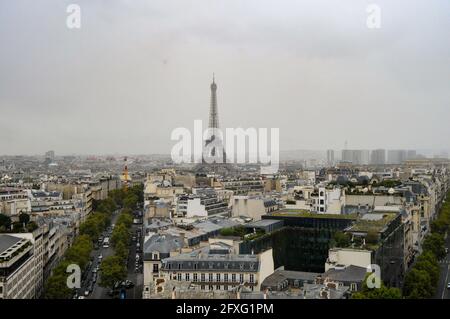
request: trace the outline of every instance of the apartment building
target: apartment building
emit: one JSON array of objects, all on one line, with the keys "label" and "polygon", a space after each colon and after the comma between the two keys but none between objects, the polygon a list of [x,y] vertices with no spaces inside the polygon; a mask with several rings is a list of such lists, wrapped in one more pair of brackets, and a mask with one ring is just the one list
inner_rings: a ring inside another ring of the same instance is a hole
[{"label": "apartment building", "polygon": [[34,246],[30,239],[25,238],[14,235],[0,234],[0,299],[31,299],[36,297],[36,279],[37,275],[34,254]]},{"label": "apartment building", "polygon": [[189,284],[192,290],[201,291],[232,291],[244,286],[251,291],[259,291],[261,284],[267,276],[273,273],[274,267],[272,252],[272,248],[256,255],[243,255],[235,254],[231,245],[216,241],[206,246],[190,252],[183,253],[163,259],[161,270],[165,278],[158,283],[153,291],[163,293],[167,283],[175,281],[181,284]]}]

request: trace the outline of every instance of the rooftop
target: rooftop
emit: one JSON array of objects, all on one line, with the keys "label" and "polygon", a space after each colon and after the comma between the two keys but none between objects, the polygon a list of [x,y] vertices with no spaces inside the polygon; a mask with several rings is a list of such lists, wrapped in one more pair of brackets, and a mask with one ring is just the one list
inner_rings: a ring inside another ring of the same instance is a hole
[{"label": "rooftop", "polygon": [[340,219],[355,219],[357,218],[356,214],[324,214],[312,213],[306,210],[298,209],[282,209],[284,210],[276,211],[269,214],[272,216],[284,216],[295,217],[316,218],[322,218],[327,219],[325,218]]},{"label": "rooftop", "polygon": [[374,212],[375,213],[370,213],[366,214],[361,218],[356,221],[354,225],[349,228],[350,231],[357,232],[381,232],[390,222],[394,220],[398,213],[392,212],[382,212],[378,213]]}]

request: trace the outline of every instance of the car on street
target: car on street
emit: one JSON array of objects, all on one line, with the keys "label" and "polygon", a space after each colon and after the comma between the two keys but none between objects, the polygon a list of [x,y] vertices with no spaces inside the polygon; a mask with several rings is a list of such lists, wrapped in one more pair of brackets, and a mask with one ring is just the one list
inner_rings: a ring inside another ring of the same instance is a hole
[{"label": "car on street", "polygon": [[80,296],[76,299],[85,299],[85,296]]},{"label": "car on street", "polygon": [[447,285],[447,289],[450,289],[450,281]]},{"label": "car on street", "polygon": [[124,280],[126,281],[122,282],[122,286],[128,289],[134,287],[134,283],[130,280]]},{"label": "car on street", "polygon": [[103,257],[101,253],[98,257],[98,260],[101,261]]},{"label": "car on street", "polygon": [[84,295],[87,296],[91,293],[90,292],[87,288],[87,290],[85,290]]}]

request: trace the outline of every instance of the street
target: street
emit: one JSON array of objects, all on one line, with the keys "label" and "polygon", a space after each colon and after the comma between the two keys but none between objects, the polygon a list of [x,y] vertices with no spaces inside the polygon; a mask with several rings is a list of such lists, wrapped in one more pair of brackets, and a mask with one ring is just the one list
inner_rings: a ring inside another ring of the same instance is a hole
[{"label": "street", "polygon": [[447,286],[450,281],[450,236],[447,235],[445,241],[446,239],[446,246],[448,249],[447,255],[446,256],[443,260],[439,262],[441,270],[440,278],[439,280],[437,292],[435,298],[438,299],[450,299],[450,289],[447,288]]},{"label": "street", "polygon": [[[83,278],[81,287],[79,290],[79,295],[89,299],[108,299],[115,298],[108,295],[110,288],[101,287],[99,284],[101,280],[101,273],[99,270],[96,275],[95,275],[93,271],[97,266],[100,266],[101,261],[98,256],[102,255],[102,260],[114,254],[114,250],[111,245],[105,249],[101,243],[97,249],[94,249],[91,255],[93,261]],[[136,259],[136,242],[132,240],[129,249],[129,257],[127,267],[127,279],[134,283],[134,287],[126,289],[126,299],[138,299],[142,298],[143,278],[142,267],[139,268],[139,272],[135,272],[136,266],[135,267]],[[89,295],[85,297],[85,292],[92,283],[93,276],[97,276],[97,278]],[[116,223],[117,219],[120,214],[120,211],[116,211],[112,216],[111,225]],[[132,236],[135,236],[137,230],[141,229],[141,225],[132,225]],[[142,248],[143,240],[141,235],[140,240],[140,244]],[[140,254],[140,263],[142,263],[142,254]]]}]

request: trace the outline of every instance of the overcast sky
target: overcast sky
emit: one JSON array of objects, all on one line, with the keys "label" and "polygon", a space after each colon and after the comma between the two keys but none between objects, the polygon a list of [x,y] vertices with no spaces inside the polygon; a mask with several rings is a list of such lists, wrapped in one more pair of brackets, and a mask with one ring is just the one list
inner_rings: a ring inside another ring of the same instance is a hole
[{"label": "overcast sky", "polygon": [[[200,118],[207,124],[212,73],[216,74],[220,123],[222,127],[275,127],[280,129],[281,150],[343,148],[347,139],[349,148],[450,148],[450,0],[397,0],[375,1],[353,0],[270,1],[264,0],[109,0],[36,1],[10,0],[0,2],[0,154],[40,154],[53,148],[57,154],[168,153],[174,143],[170,139],[171,131],[177,127],[193,128],[193,121]],[[81,6],[81,29],[66,28],[66,8],[72,2]],[[381,9],[381,29],[368,29],[366,6],[375,2]]]}]

